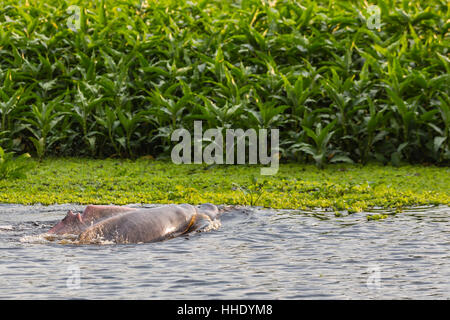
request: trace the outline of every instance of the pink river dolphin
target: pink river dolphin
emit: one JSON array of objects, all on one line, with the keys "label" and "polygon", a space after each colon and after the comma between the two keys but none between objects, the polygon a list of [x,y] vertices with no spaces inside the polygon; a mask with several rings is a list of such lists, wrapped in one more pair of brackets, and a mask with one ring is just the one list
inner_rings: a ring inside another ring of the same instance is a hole
[{"label": "pink river dolphin", "polygon": [[210,204],[203,204],[196,207],[188,204],[183,204],[179,205],[165,205],[160,207],[150,208],[133,208],[118,206],[88,205],[83,213],[74,213],[70,210],[64,218],[46,233],[48,234],[61,235],[69,234],[77,236],[77,242],[82,243],[92,243],[99,240],[108,240],[117,243],[142,243],[160,241],[171,238],[204,228],[208,226],[218,218],[219,212],[218,208],[214,205]]}]

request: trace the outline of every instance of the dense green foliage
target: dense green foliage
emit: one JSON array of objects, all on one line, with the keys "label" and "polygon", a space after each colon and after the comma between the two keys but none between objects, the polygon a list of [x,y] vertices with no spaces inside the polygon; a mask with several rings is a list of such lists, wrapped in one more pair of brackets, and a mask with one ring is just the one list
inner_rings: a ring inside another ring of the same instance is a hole
[{"label": "dense green foliage", "polygon": [[41,203],[46,205],[55,203],[110,204],[124,205],[134,203],[184,203],[197,204],[201,203],[253,205],[275,208],[297,209],[322,208],[333,211],[338,215],[346,212],[369,211],[374,207],[395,208],[400,212],[404,206],[450,204],[450,169],[445,167],[410,165],[398,167],[369,164],[365,166],[348,164],[331,164],[322,170],[313,165],[297,164],[282,164],[277,175],[261,177],[259,167],[247,165],[227,165],[211,167],[206,165],[177,165],[163,161],[140,159],[136,160],[67,158],[48,158],[39,163],[35,158],[30,161],[37,164],[27,177],[19,180],[0,180],[0,203],[17,203],[26,204]]},{"label": "dense green foliage", "polygon": [[[203,128],[279,128],[283,160],[314,161],[318,164],[337,161],[366,162],[372,160],[396,164],[402,162],[447,164],[450,158],[449,137],[450,129],[448,3],[442,0],[415,1],[375,1],[381,13],[379,29],[369,23],[373,15],[364,1],[268,1],[264,0],[220,1],[135,1],[0,0],[0,143],[3,148],[17,152],[31,152],[41,158],[47,155],[63,155],[135,157],[141,155],[167,155],[171,148],[170,133],[178,127],[192,128],[194,119],[204,119]],[[77,18],[68,8],[71,3],[80,7],[79,27],[75,32],[69,28],[69,22]]]},{"label": "dense green foliage", "polygon": [[33,165],[31,162],[27,162],[26,159],[30,157],[30,155],[26,153],[19,156],[20,157],[14,157],[14,152],[5,152],[0,146],[0,180],[5,179],[25,178],[28,171],[32,169]]}]

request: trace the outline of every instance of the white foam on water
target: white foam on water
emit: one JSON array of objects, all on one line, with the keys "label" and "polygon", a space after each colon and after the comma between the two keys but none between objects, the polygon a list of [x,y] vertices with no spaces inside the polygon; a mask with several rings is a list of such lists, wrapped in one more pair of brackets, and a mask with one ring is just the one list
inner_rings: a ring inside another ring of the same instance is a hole
[{"label": "white foam on water", "polygon": [[82,244],[90,244],[103,245],[107,245],[116,244],[116,242],[111,240],[106,240],[103,236],[99,235],[95,236],[97,237],[91,239],[87,242],[83,242]]},{"label": "white foam on water", "polygon": [[27,235],[20,238],[19,241],[23,243],[34,243],[41,244],[45,243],[56,242],[62,244],[76,244],[77,242],[76,240],[78,236],[76,235],[71,234],[57,235],[53,234],[43,233],[44,234],[34,235]]},{"label": "white foam on water", "polygon": [[218,230],[221,226],[221,221],[217,219],[216,220],[210,221],[207,226],[198,230],[198,232],[207,232],[215,230]]},{"label": "white foam on water", "polygon": [[81,243],[78,239],[78,235],[72,234],[57,235],[53,234],[43,233],[45,234],[34,235],[30,235],[24,236],[19,239],[20,242],[25,243],[41,244],[56,243],[64,245],[81,245],[88,244],[103,245],[107,245],[116,244],[116,242],[109,240],[107,240],[100,236],[92,239],[87,243]]}]

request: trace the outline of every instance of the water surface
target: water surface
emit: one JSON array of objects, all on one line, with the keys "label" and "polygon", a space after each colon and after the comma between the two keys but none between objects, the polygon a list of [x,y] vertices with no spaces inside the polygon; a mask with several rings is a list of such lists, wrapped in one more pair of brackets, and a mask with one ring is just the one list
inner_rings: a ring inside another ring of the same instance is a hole
[{"label": "water surface", "polygon": [[379,221],[367,221],[366,212],[336,218],[331,212],[312,212],[250,208],[232,211],[222,216],[220,229],[198,233],[157,243],[116,245],[74,245],[45,241],[38,237],[63,217],[68,209],[81,210],[85,207],[76,205],[30,206],[0,204],[0,299],[76,299],[80,298],[103,299],[450,299],[450,208],[445,206],[409,209],[395,215],[388,211],[389,218]]}]

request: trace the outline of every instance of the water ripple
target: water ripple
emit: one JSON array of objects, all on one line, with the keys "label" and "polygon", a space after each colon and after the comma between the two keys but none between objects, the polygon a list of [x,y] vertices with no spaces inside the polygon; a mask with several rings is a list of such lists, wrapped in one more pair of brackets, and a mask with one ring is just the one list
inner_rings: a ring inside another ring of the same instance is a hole
[{"label": "water ripple", "polygon": [[0,204],[0,299],[77,299],[82,298],[111,299],[360,299],[450,299],[450,209],[444,206],[407,209],[398,215],[391,210],[387,219],[367,222],[366,215],[383,212],[379,210],[340,217],[328,212],[304,212],[296,210],[271,210],[256,208],[231,212],[223,218],[219,229],[157,243],[120,245],[62,245],[39,236],[64,216],[67,210],[83,210],[82,205],[26,206]]}]

